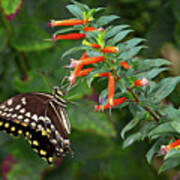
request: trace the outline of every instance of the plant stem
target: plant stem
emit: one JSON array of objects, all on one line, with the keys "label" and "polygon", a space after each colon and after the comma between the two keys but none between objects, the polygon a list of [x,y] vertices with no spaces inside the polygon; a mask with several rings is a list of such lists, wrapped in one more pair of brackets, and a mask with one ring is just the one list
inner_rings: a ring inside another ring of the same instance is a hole
[{"label": "plant stem", "polygon": [[[142,106],[154,119],[157,123],[161,120],[147,107],[146,106]],[[131,93],[131,94],[135,100],[136,103],[139,103],[139,101],[138,97],[134,94],[133,90],[129,88],[126,89]]]}]

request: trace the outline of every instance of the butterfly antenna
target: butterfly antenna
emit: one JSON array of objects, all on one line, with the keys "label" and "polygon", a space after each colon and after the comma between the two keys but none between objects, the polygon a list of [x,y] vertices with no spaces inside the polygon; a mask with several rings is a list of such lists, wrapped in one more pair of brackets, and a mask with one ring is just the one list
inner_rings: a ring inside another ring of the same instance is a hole
[{"label": "butterfly antenna", "polygon": [[48,88],[50,92],[52,88],[50,87],[52,87],[46,77],[44,73],[40,71],[37,71],[38,75],[39,74],[46,85]]}]

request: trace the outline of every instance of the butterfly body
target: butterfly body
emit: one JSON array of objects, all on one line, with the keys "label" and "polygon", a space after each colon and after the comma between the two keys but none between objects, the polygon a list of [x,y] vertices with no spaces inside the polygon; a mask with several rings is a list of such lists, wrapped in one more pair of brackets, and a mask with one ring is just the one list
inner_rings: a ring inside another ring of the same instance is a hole
[{"label": "butterfly body", "polygon": [[7,133],[15,135],[15,136],[23,134],[28,140],[34,150],[37,151],[40,156],[48,161],[48,163],[52,163],[53,156],[57,156],[59,157],[63,155],[68,151],[71,152],[70,144],[69,140],[67,136],[71,131],[69,120],[65,110],[66,106],[66,101],[62,97],[62,93],[55,88],[54,89],[52,94],[34,92],[21,94],[13,97],[4,102],[0,106],[0,130],[6,131]]}]

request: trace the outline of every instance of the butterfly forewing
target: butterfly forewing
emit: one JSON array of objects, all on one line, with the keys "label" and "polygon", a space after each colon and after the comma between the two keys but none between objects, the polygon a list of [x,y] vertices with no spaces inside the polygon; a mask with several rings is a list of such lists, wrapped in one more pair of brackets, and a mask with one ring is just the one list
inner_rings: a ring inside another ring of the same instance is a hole
[{"label": "butterfly forewing", "polygon": [[0,106],[0,130],[5,130],[7,133],[15,135],[23,134],[28,138],[29,142],[32,146],[38,152],[41,157],[45,157],[50,164],[52,162],[52,158],[54,154],[58,156],[62,155],[64,150],[63,143],[67,138],[66,133],[70,133],[70,126],[66,125],[69,124],[65,109],[54,101],[54,97],[52,95],[43,93],[38,93],[27,93],[21,94],[11,98],[4,102]]}]

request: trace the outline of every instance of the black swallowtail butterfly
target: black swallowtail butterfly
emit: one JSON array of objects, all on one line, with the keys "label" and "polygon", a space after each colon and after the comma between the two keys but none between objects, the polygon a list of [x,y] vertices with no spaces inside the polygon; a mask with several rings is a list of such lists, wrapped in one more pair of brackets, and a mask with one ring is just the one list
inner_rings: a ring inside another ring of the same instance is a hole
[{"label": "black swallowtail butterfly", "polygon": [[53,161],[53,156],[59,157],[63,156],[67,152],[72,152],[70,146],[70,142],[67,136],[71,131],[69,120],[65,110],[66,106],[66,101],[62,98],[63,96],[62,92],[56,87],[53,90],[52,94],[50,94],[35,92],[26,93],[15,96],[0,104],[0,129],[6,132],[15,136],[23,134],[28,140],[34,150],[39,154],[41,158],[45,159],[50,165]]}]

